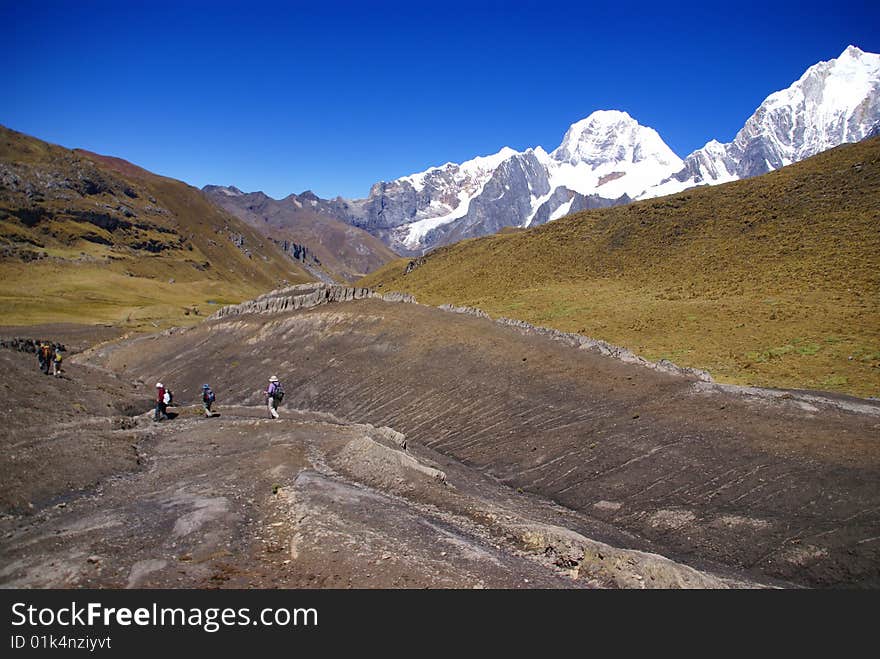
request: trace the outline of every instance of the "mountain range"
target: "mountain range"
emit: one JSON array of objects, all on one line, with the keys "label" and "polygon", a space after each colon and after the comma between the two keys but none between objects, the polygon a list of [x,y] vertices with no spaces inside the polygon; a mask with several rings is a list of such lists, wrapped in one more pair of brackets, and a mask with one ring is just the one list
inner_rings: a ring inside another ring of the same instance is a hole
[{"label": "mountain range", "polygon": [[320,217],[340,220],[369,232],[401,255],[416,255],[462,239],[494,233],[505,227],[532,227],[576,211],[611,206],[678,192],[694,186],[718,184],[766,173],[833,147],[865,138],[880,125],[880,56],[849,45],[837,59],[816,63],[789,87],[767,97],[729,144],[712,140],[683,159],[673,152],[654,129],[642,125],[626,112],[602,109],[571,125],[557,148],[549,152],[539,146],[519,152],[506,146],[493,155],[477,157],[459,164],[448,163],[390,181],[374,183],[366,199],[311,200]]},{"label": "mountain range", "polygon": [[345,216],[345,208],[342,202],[322,200],[310,191],[290,195],[278,201],[261,192],[245,193],[235,187],[212,186],[203,187],[203,193],[214,203],[256,229],[274,242],[318,279],[327,283],[340,282],[352,282],[395,258],[396,254],[377,238],[367,232],[339,219]]},{"label": "mountain range", "polygon": [[[727,145],[714,140],[681,160],[656,132],[622,111],[600,110],[570,126],[558,147],[549,152],[539,146],[520,151],[509,148],[459,164],[449,163],[391,181],[375,183],[366,199],[322,199],[309,191],[277,201],[262,193],[246,193],[234,187],[206,186],[201,192],[181,182],[155,175],[121,159],[58,147],[4,128],[0,129],[0,263],[4,287],[0,295],[9,313],[24,322],[83,316],[135,322],[180,322],[190,309],[255,294],[284,281],[354,281],[393,259],[396,254],[419,255],[439,246],[512,228],[534,227],[581,210],[618,206],[691,188],[748,178],[778,169],[843,143],[856,142],[880,131],[880,56],[850,46],[836,59],[813,65],[791,86],[768,97]],[[36,272],[58,296],[54,305],[46,306],[25,293]]]}]

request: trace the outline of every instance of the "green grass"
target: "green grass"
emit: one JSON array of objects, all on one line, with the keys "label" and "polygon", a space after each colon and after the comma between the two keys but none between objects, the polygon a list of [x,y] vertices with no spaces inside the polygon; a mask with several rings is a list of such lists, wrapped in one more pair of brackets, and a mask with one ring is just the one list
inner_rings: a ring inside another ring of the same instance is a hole
[{"label": "green grass", "polygon": [[829,389],[871,397],[880,393],[880,139],[841,147],[767,175],[721,186],[699,188],[669,197],[573,215],[534,229],[469,240],[433,251],[419,268],[404,276],[405,261],[395,261],[360,281],[358,285],[413,293],[422,303],[478,306],[494,316],[503,315],[600,338],[627,347],[652,360],[671,355],[677,363],[709,370],[718,381],[750,385]]},{"label": "green grass", "polygon": [[[231,303],[252,297],[259,293],[259,289],[242,285],[233,286],[226,282],[205,279],[171,284],[164,280],[128,276],[106,267],[38,262],[29,264],[24,269],[20,264],[0,263],[0,315],[5,325],[24,325],[57,322],[103,323],[129,327],[153,327],[195,323],[214,312],[219,307],[208,304],[210,299]],[[192,307],[198,308],[199,316],[192,313]],[[40,282],[36,286],[26,282]]]},{"label": "green grass", "polygon": [[[179,181],[158,176],[121,160],[68,150],[0,127],[0,161],[39,192],[35,197],[12,187],[0,189],[0,320],[8,326],[50,322],[103,323],[150,327],[192,323],[213,312],[209,301],[232,303],[255,296],[281,284],[306,282],[313,278],[252,228],[210,203],[198,190]],[[230,238],[233,234],[243,236],[250,255],[237,247]],[[50,188],[41,183],[47,179],[62,183]],[[83,180],[94,183],[91,191],[82,187]],[[199,307],[199,316],[192,313],[193,307]],[[106,223],[109,218],[118,223],[114,226]]]}]

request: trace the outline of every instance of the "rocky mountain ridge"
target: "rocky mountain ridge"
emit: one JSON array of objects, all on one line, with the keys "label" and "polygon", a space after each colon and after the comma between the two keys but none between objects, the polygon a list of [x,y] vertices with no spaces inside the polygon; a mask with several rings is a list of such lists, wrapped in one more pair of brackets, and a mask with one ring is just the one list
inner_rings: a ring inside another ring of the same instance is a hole
[{"label": "rocky mountain ridge", "polygon": [[880,120],[880,55],[865,52],[850,45],[837,59],[820,62],[810,68],[791,86],[768,96],[730,143],[724,144],[713,140],[687,157],[682,170],[641,196],[652,197],[679,191],[696,185],[721,183],[763,174],[800,161],[841,144],[857,142],[874,135]]},{"label": "rocky mountain ridge", "polygon": [[293,259],[298,261],[316,278],[325,282],[351,282],[398,256],[373,235],[345,221],[350,214],[348,202],[342,199],[323,200],[309,190],[277,200],[261,192],[246,193],[233,186],[219,186],[209,185],[202,189],[203,194],[215,204],[251,226],[280,246]]},{"label": "rocky mountain ridge", "polygon": [[519,152],[506,146],[493,155],[477,157],[460,164],[451,162],[400,178],[374,184],[365,199],[306,200],[321,212],[371,233],[402,255],[420,255],[438,246],[493,233],[505,227],[533,227],[580,210],[606,207],[678,192],[697,185],[717,184],[766,173],[839,145],[864,139],[875,131],[880,120],[880,56],[849,45],[837,59],[816,63],[788,88],[771,94],[748,120],[732,142],[725,144],[714,139],[682,160],[664,142],[655,130],[640,124],[626,112],[602,109],[571,125],[557,148],[550,152],[538,146]]}]

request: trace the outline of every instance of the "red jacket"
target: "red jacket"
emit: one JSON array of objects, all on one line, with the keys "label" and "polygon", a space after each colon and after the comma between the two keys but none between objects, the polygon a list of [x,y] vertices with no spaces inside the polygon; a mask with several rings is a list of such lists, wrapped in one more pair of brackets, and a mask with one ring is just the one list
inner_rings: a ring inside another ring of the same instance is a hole
[{"label": "red jacket", "polygon": [[157,392],[156,401],[160,403],[164,402],[165,388],[163,387],[159,387],[161,388],[157,388]]}]

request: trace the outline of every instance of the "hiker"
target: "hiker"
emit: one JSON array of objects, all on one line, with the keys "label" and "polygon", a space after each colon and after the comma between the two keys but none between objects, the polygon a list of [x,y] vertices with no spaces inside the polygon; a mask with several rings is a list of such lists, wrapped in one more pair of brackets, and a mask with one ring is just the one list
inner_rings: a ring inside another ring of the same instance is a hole
[{"label": "hiker", "polygon": [[161,382],[156,382],[156,403],[154,421],[166,420],[170,417],[167,416],[167,407],[166,398],[168,395],[164,386]]},{"label": "hiker", "polygon": [[45,367],[44,366],[44,355],[43,348],[44,342],[38,342],[35,346],[35,350],[37,357],[40,370],[43,371]]},{"label": "hiker", "polygon": [[50,346],[46,341],[42,342],[39,350],[40,352],[40,363],[41,369],[44,374],[48,375],[52,359],[52,351]]},{"label": "hiker", "polygon": [[214,393],[208,384],[204,384],[202,388],[202,400],[206,417],[212,417],[213,415],[211,408],[212,405],[215,400],[215,395]]},{"label": "hiker", "polygon": [[53,369],[53,374],[56,378],[61,376],[61,365],[63,358],[61,354],[61,346],[56,346],[54,352],[52,363]]},{"label": "hiker", "polygon": [[269,379],[269,384],[265,392],[268,410],[271,418],[278,419],[279,417],[277,410],[278,405],[281,401],[283,399],[284,393],[283,389],[277,377],[273,375]]}]

